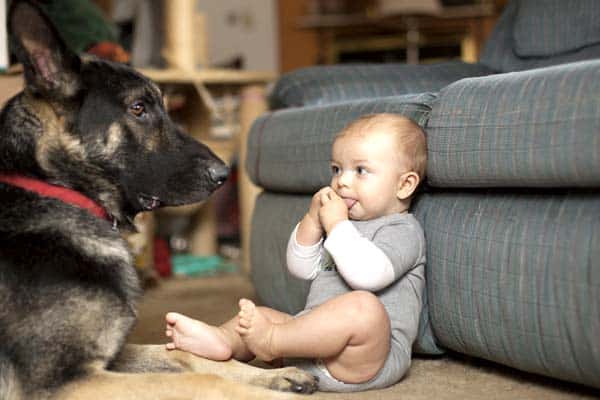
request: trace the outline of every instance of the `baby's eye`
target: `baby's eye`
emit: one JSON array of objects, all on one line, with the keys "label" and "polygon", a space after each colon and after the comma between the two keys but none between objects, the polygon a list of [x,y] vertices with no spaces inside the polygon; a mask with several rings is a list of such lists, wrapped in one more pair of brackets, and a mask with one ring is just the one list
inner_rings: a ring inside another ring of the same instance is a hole
[{"label": "baby's eye", "polygon": [[356,170],[359,175],[363,175],[367,173],[368,172],[366,168],[361,166],[360,166],[356,168]]},{"label": "baby's eye", "polygon": [[333,175],[338,175],[340,172],[340,168],[338,166],[332,165],[331,167],[331,171]]}]

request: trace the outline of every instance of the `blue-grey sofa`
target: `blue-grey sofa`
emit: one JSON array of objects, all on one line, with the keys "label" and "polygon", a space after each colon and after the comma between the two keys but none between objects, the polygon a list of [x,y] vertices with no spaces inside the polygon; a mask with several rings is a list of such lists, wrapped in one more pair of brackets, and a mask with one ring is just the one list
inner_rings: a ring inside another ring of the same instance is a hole
[{"label": "blue-grey sofa", "polygon": [[329,153],[333,135],[354,118],[367,113],[392,112],[407,115],[426,129],[428,140],[428,179],[412,208],[425,229],[427,244],[427,303],[421,315],[420,334],[413,351],[437,355],[449,350],[491,360],[514,368],[600,388],[600,0],[515,0],[507,4],[477,64],[451,62],[429,65],[348,65],[313,67],[289,73],[278,81],[271,96],[272,109],[255,121],[249,136],[246,168],[253,181],[263,189],[254,209],[251,238],[252,279],[262,303],[292,313],[302,309],[308,284],[292,278],[285,269],[285,249],[290,232],[307,209],[312,193],[329,182]]}]

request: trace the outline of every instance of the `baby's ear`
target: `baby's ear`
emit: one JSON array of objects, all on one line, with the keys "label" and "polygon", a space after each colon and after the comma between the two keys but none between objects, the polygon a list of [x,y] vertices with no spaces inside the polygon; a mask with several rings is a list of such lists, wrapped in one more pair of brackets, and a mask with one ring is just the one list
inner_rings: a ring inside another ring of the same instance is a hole
[{"label": "baby's ear", "polygon": [[412,171],[402,174],[398,182],[398,186],[396,194],[399,200],[405,200],[409,198],[414,192],[418,186],[420,181],[419,175],[415,171]]}]

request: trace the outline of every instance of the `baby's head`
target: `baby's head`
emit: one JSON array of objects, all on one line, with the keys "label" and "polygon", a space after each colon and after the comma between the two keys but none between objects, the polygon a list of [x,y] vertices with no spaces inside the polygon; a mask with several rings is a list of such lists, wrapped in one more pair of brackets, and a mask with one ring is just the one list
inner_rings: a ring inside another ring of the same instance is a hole
[{"label": "baby's head", "polygon": [[331,185],[338,194],[346,200],[351,219],[364,220],[406,211],[410,205],[411,198],[418,185],[425,175],[426,165],[426,146],[425,135],[422,129],[410,119],[397,114],[383,113],[363,116],[348,125],[335,138],[332,150],[332,169],[333,175]]},{"label": "baby's head", "polygon": [[395,146],[390,149],[397,158],[397,166],[406,171],[412,171],[416,172],[421,180],[425,177],[427,158],[426,140],[424,132],[419,125],[410,119],[401,115],[389,113],[379,113],[366,115],[359,118],[352,122],[339,132],[335,139],[336,140],[348,137],[361,137],[365,139],[369,138],[375,141],[380,140],[389,140],[389,144],[393,144]]}]

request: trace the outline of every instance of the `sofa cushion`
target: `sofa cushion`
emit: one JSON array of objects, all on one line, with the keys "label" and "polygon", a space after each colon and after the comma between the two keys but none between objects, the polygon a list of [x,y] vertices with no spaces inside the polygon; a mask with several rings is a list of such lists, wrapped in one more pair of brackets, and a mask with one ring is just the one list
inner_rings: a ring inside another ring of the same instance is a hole
[{"label": "sofa cushion", "polygon": [[[252,279],[257,295],[263,304],[291,314],[301,311],[304,307],[310,283],[293,277],[286,270],[286,252],[287,242],[294,227],[306,212],[311,200],[312,195],[293,195],[264,192],[258,197],[255,207],[252,224],[251,241],[251,253]],[[437,355],[443,353],[432,333],[427,304],[427,292],[424,297],[425,304],[420,317],[418,337],[412,347],[414,352],[422,354]]]},{"label": "sofa cushion", "polygon": [[435,64],[412,65],[395,63],[390,64],[352,65],[319,66],[301,69],[286,74],[278,80],[270,96],[271,105],[273,109],[292,107],[321,105],[363,99],[429,92],[435,92],[452,82],[465,77],[486,75],[494,72],[483,65],[453,61]]},{"label": "sofa cushion", "polygon": [[[544,56],[531,56],[523,57],[518,55],[516,51],[515,34],[515,24],[519,4],[519,0],[513,0],[508,3],[486,43],[480,58],[480,63],[495,71],[505,72],[516,71],[549,66],[589,59],[600,58],[600,44],[590,44],[570,51]],[[543,43],[547,40],[542,36],[536,36],[542,33],[539,29],[528,41],[533,42]],[[526,20],[522,18],[522,24],[527,24]],[[531,0],[532,8],[535,0]],[[556,39],[554,43],[560,41]]]},{"label": "sofa cushion", "polygon": [[332,141],[336,134],[350,122],[362,115],[371,113],[386,112],[402,114],[414,120],[421,125],[425,124],[431,109],[429,105],[436,97],[431,94],[397,96],[328,105],[317,107],[306,107],[299,109],[289,109],[272,112],[263,115],[254,122],[249,135],[246,167],[250,177],[258,186],[274,191],[298,193],[312,193],[330,183],[330,154]]},{"label": "sofa cushion", "polygon": [[576,50],[586,46],[600,43],[600,2],[596,0],[579,0],[575,3],[562,0],[520,0],[514,26],[514,33],[515,53],[521,57],[529,57],[552,56]]},{"label": "sofa cushion", "polygon": [[600,77],[600,59],[515,73],[500,74],[487,77],[465,79],[450,85],[440,92],[427,126],[428,140],[428,181],[434,187],[600,187]]},{"label": "sofa cushion", "polygon": [[507,192],[483,192],[430,193],[420,197],[414,207],[415,214],[424,227],[427,245],[427,284],[432,326],[436,337],[443,346],[459,352],[505,364],[522,370],[599,387],[600,349],[597,342],[600,335],[600,196],[597,191],[529,194],[517,191]]}]

